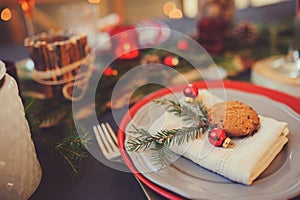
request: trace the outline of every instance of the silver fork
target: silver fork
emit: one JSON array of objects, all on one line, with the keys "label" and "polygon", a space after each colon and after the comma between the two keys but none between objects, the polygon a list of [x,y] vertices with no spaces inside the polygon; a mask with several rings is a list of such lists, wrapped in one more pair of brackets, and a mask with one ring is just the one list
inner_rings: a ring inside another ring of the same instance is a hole
[{"label": "silver fork", "polygon": [[[93,126],[93,131],[95,135],[98,144],[105,158],[113,162],[118,162],[123,163],[123,161],[119,150],[117,144],[117,138],[115,133],[108,122],[99,124]],[[150,193],[143,185],[138,178],[134,175],[134,176],[138,182],[146,196],[148,200],[151,200],[149,193]]]}]

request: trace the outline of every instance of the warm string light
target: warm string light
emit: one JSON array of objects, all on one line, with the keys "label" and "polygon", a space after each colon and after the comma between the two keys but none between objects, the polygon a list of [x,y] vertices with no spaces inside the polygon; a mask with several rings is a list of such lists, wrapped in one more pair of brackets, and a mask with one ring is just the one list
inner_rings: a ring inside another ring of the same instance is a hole
[{"label": "warm string light", "polygon": [[94,4],[99,4],[101,0],[88,0],[89,3]]},{"label": "warm string light", "polygon": [[169,18],[176,19],[182,18],[183,16],[183,14],[181,10],[176,8],[177,9],[172,9],[170,13],[169,14]]},{"label": "warm string light", "polygon": [[181,10],[177,8],[176,4],[173,2],[166,2],[163,6],[163,10],[164,14],[168,16],[170,18],[176,19],[184,17],[183,16],[183,14]]},{"label": "warm string light", "polygon": [[173,2],[166,2],[163,6],[163,11],[165,15],[169,16],[169,12],[170,13],[172,9],[176,9],[177,7],[175,3]]},{"label": "warm string light", "polygon": [[2,10],[1,13],[1,20],[5,21],[9,21],[12,17],[12,14],[10,9],[8,8],[6,8]]}]

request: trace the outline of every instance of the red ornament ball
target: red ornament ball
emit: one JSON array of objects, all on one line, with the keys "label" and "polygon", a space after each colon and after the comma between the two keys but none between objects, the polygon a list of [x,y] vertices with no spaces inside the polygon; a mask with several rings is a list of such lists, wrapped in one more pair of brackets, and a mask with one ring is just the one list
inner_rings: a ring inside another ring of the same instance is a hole
[{"label": "red ornament ball", "polygon": [[198,95],[198,89],[195,85],[191,84],[188,84],[184,89],[183,94],[184,92],[185,97],[189,97],[195,99]]},{"label": "red ornament ball", "polygon": [[166,56],[164,59],[164,64],[169,65],[167,66],[173,67],[179,64],[179,59],[176,57],[169,55],[171,56]]},{"label": "red ornament ball", "polygon": [[208,134],[208,139],[211,144],[217,147],[224,147],[226,148],[230,143],[231,139],[227,137],[224,131],[225,130],[223,130],[219,128],[214,128],[210,130]]},{"label": "red ornament ball", "polygon": [[188,50],[189,46],[188,42],[185,40],[179,40],[177,44],[177,48],[180,50],[184,51]]}]

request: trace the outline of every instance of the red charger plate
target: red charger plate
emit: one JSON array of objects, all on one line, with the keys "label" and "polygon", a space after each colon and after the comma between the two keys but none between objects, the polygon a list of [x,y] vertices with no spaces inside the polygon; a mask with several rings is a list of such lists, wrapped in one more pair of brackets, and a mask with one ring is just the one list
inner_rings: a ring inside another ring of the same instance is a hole
[{"label": "red charger plate", "polygon": [[[126,113],[121,122],[120,126],[118,130],[118,142],[120,151],[123,158],[125,162],[131,171],[145,184],[153,190],[165,197],[169,199],[182,199],[184,198],[172,192],[153,183],[146,178],[136,169],[131,160],[125,149],[124,143],[126,135],[124,131],[134,115],[138,112],[137,111],[147,103],[156,98],[163,96],[172,92],[181,92],[186,85],[181,85],[179,86],[174,86],[171,90],[167,88],[162,89],[148,95],[144,98],[138,102]],[[220,81],[211,81],[207,84],[208,82],[201,81],[192,83],[199,88],[206,89],[209,84],[209,88],[219,88],[224,86],[224,88],[233,89],[239,90],[251,93],[258,94],[269,97],[273,100],[280,102],[288,106],[296,112],[300,114],[300,99],[281,92],[259,86],[254,85],[250,83],[234,81],[224,80],[222,84],[220,84]]]}]

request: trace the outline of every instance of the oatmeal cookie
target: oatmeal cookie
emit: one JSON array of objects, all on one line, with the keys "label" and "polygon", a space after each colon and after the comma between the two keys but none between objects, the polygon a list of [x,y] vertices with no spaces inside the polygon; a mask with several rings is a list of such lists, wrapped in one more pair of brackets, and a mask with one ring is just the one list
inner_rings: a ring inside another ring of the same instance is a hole
[{"label": "oatmeal cookie", "polygon": [[235,101],[224,102],[215,104],[209,109],[208,114],[209,125],[212,127],[217,127],[223,129],[229,137],[243,137],[247,136],[252,135],[258,130],[260,123],[259,117],[255,110],[249,106],[241,102]]}]

